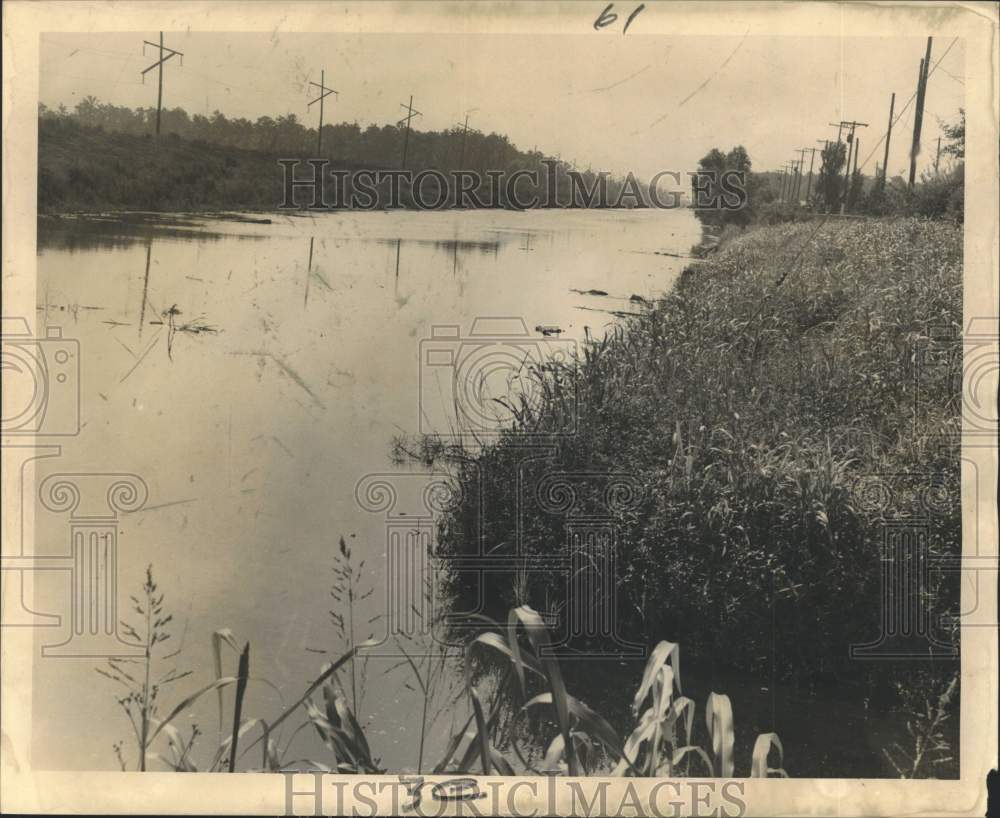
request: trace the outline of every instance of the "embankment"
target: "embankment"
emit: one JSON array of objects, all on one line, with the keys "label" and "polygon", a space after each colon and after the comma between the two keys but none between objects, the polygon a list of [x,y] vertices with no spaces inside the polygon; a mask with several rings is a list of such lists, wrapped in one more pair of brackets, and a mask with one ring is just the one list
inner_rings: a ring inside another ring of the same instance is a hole
[{"label": "embankment", "polygon": [[[511,532],[521,532],[522,554],[548,555],[565,544],[564,520],[525,503],[518,521],[511,487],[519,469],[528,488],[553,472],[628,475],[639,499],[611,513],[618,531],[616,631],[650,646],[662,638],[681,643],[697,673],[713,678],[782,679],[797,685],[832,684],[843,694],[887,708],[911,704],[958,668],[952,660],[918,665],[850,661],[850,646],[876,640],[882,631],[881,546],[886,525],[894,519],[926,519],[931,556],[960,554],[961,536],[958,451],[960,362],[953,335],[962,331],[962,230],[955,224],[914,219],[855,219],[760,227],[724,244],[717,254],[688,268],[672,291],[647,312],[581,349],[573,399],[567,397],[567,371],[540,373],[542,401],[524,414],[518,428],[457,468],[468,499],[442,526],[442,553],[468,556],[482,530],[484,553],[514,553]],[[499,616],[513,602],[528,602],[542,610],[567,601],[564,577],[537,573],[488,586],[487,613]],[[571,413],[575,429],[549,461],[523,464],[523,432],[565,428]],[[939,575],[922,588],[930,622],[957,604],[957,577]],[[595,687],[595,673],[568,671],[576,688],[592,702],[616,698]],[[478,602],[476,583],[457,573],[451,586],[460,610]],[[599,508],[603,483],[595,476],[592,489],[576,487],[579,512]],[[485,519],[478,517],[480,490],[485,497]],[[957,642],[957,633],[937,633],[939,640]]]}]

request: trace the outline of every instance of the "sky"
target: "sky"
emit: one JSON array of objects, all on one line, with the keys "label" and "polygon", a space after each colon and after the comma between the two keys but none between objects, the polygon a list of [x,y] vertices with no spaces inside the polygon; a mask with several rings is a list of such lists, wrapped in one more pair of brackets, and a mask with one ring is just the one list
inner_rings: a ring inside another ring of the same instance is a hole
[{"label": "sky", "polygon": [[[869,123],[859,130],[860,163],[869,174],[882,159],[891,93],[895,92],[897,121],[891,140],[890,175],[907,173],[915,102],[899,116],[915,91],[919,64],[927,45],[924,38],[632,35],[600,38],[581,34],[296,34],[164,32],[164,44],[185,54],[166,63],[163,105],[206,115],[218,110],[232,118],[293,114],[314,127],[319,106],[306,107],[321,70],[339,96],[326,99],[325,121],[383,125],[397,122],[410,95],[423,115],[414,122],[417,129],[441,130],[461,122],[471,108],[470,127],[506,134],[516,145],[617,174],[631,171],[646,178],[661,170],[692,170],[709,149],[745,145],[757,170],[776,170],[799,155],[794,152],[838,135],[834,124],[842,119]],[[128,108],[156,106],[156,70],[142,82],[140,71],[156,61],[154,47],[143,52],[142,40],[158,41],[158,31],[127,33],[63,33],[42,35],[39,99],[47,105],[71,107],[87,95]],[[919,171],[932,166],[941,120],[953,122],[964,103],[965,61],[962,40],[935,38],[931,64],[941,61],[928,83]]]}]

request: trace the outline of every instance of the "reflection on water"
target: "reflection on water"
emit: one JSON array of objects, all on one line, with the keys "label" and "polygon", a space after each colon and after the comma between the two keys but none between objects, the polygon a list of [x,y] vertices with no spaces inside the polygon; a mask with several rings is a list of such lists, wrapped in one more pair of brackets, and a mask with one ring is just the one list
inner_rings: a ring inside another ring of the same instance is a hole
[{"label": "reflection on water", "polygon": [[[61,457],[44,460],[37,480],[56,472],[126,472],[141,475],[151,491],[145,508],[125,515],[119,527],[119,598],[125,603],[151,562],[177,625],[173,641],[181,668],[194,668],[192,689],[212,678],[211,632],[224,626],[252,644],[252,674],[276,685],[250,685],[245,712],[266,718],[297,697],[339,645],[330,615],[333,557],[340,534],[362,555],[373,591],[358,619],[364,622],[388,610],[393,591],[386,574],[393,532],[425,537],[427,519],[414,517],[401,495],[392,510],[366,508],[355,495],[359,479],[379,473],[398,483],[408,476],[390,461],[390,442],[396,436],[416,433],[447,404],[421,380],[421,344],[443,326],[465,338],[475,317],[520,317],[529,347],[550,331],[565,344],[602,334],[607,325],[669,287],[701,231],[689,211],[594,211],[272,214],[268,223],[190,216],[167,219],[42,220],[39,233],[37,336],[54,326],[81,343],[80,435],[66,440]],[[112,742],[125,736],[129,726],[115,705],[113,687],[94,672],[91,660],[40,659],[35,662],[34,765],[40,768],[113,768]],[[363,683],[372,749],[391,770],[415,766],[416,713],[396,658],[374,658]],[[41,555],[65,555],[69,537],[66,515],[38,511],[36,551]],[[66,613],[70,577],[57,570],[36,581],[36,609]],[[427,758],[435,757],[452,725],[447,715],[429,732]],[[210,735],[219,716],[208,700],[194,717]],[[69,618],[61,628],[39,629],[40,645],[64,641]],[[299,757],[324,753],[304,731]]]}]

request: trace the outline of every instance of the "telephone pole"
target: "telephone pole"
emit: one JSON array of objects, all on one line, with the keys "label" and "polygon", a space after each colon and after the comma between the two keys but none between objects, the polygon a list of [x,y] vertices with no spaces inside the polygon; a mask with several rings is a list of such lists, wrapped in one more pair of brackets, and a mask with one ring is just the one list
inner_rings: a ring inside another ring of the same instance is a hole
[{"label": "telephone pole", "polygon": [[786,162],[783,168],[783,177],[782,192],[780,200],[785,203],[790,202],[791,192],[792,174],[793,164]]},{"label": "telephone pole", "polygon": [[932,46],[932,37],[928,37],[925,56],[920,65],[914,121],[913,139],[911,149],[909,176],[909,188],[913,189],[915,182],[917,157],[920,151],[920,142],[926,90]]},{"label": "telephone pole", "polygon": [[[826,154],[832,142],[828,139],[817,139],[816,142],[824,145],[823,149],[821,149],[821,167],[819,171],[820,176],[822,179],[822,171],[825,166],[826,160]],[[826,193],[824,190],[821,195],[822,195],[824,203],[827,209],[826,210],[829,214],[829,205],[826,201]],[[817,183],[818,189],[820,183],[818,179]]]},{"label": "telephone pole", "polygon": [[883,161],[882,174],[880,185],[882,192],[885,188],[891,136],[893,123],[895,93],[893,92],[891,96],[888,124],[885,142],[885,149]]},{"label": "telephone pole", "polygon": [[160,135],[163,86],[163,66],[166,61],[175,56],[179,56],[181,60],[181,66],[183,66],[183,53],[164,46],[163,37],[162,30],[159,34],[159,43],[143,40],[143,54],[147,45],[159,49],[159,60],[141,72],[143,84],[146,74],[154,68],[158,68],[158,90],[156,120],[156,137]]},{"label": "telephone pole", "polygon": [[407,110],[407,116],[397,122],[397,128],[405,123],[405,129],[401,168],[405,170],[410,126],[411,120],[416,116],[422,116],[422,113],[412,107],[413,98],[411,94],[408,106],[400,103],[400,106]]},{"label": "telephone pole", "polygon": [[461,157],[459,168],[463,169],[465,168],[466,144],[466,140],[469,129],[469,120],[470,114],[479,110],[478,108],[466,110],[464,124],[455,126],[462,128]]},{"label": "telephone pole", "polygon": [[799,153],[798,168],[798,174],[795,195],[795,201],[798,205],[800,201],[801,182],[802,170],[804,163],[804,155],[811,150],[814,152],[814,149],[810,149],[802,148],[795,151]]},{"label": "telephone pole", "polygon": [[939,136],[937,140],[937,148],[934,167],[935,175],[938,175],[939,171],[939,166],[941,150],[941,137]]},{"label": "telephone pole", "polygon": [[856,165],[857,157],[855,147],[855,129],[858,127],[868,127],[868,123],[864,123],[855,121],[842,121],[839,123],[829,123],[832,125],[837,124],[839,129],[847,128],[851,129],[847,137],[848,148],[847,159],[845,167],[844,184],[844,190],[840,210],[841,215],[845,212],[847,199],[849,191],[852,154]]},{"label": "telephone pole", "polygon": [[[815,155],[817,148],[813,147],[801,149],[802,153],[809,152],[811,153],[810,168],[807,181],[807,188],[805,196],[806,202],[808,205],[811,188]],[[802,159],[804,160],[804,154]]]},{"label": "telephone pole", "polygon": [[324,113],[324,99],[331,94],[339,96],[339,94],[336,90],[325,87],[325,70],[321,70],[321,81],[319,84],[310,81],[309,85],[319,88],[320,97],[308,103],[307,108],[318,102],[320,103],[319,114],[319,124],[317,136],[317,157],[321,156],[322,148],[322,133]]},{"label": "telephone pole", "polygon": [[790,202],[794,205],[798,205],[798,193],[801,175],[801,170],[799,162],[796,160],[791,160],[791,171]]}]

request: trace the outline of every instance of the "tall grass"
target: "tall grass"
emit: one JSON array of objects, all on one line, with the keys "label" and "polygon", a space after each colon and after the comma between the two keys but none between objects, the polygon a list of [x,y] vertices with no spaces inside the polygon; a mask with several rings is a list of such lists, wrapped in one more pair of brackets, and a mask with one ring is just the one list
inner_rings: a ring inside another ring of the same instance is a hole
[{"label": "tall grass", "polygon": [[[171,635],[167,628],[174,618],[164,610],[164,597],[153,578],[152,567],[148,565],[139,596],[131,596],[132,609],[138,620],[121,622],[123,635],[143,648],[143,658],[109,658],[105,666],[96,668],[97,672],[124,688],[126,692],[116,700],[130,722],[136,753],[136,769],[146,771],[149,757],[149,748],[156,735],[164,729],[165,723],[158,718],[161,695],[164,689],[190,675],[191,671],[180,671],[169,662],[177,653],[162,654],[157,647],[169,640]],[[170,727],[169,739],[181,767],[185,765],[189,751],[198,734],[198,727],[193,725],[191,739],[186,742]],[[128,765],[124,755],[123,744],[115,744],[115,753],[123,771]]]},{"label": "tall grass", "polygon": [[[490,775],[543,774],[637,776],[690,775],[690,764],[680,765],[691,754],[703,761],[702,775],[731,777],[737,774],[734,756],[734,722],[731,702],[725,694],[711,693],[704,709],[708,750],[693,741],[695,702],[681,695],[680,645],[663,641],[652,650],[631,704],[638,722],[624,743],[604,717],[568,691],[543,618],[527,605],[510,610],[506,629],[494,623],[466,643],[464,686],[470,712],[463,727],[454,733],[433,771]],[[368,641],[353,646],[333,663],[328,663],[295,702],[268,719],[242,716],[247,685],[255,679],[249,673],[250,642],[241,649],[236,677],[220,675],[179,702],[164,718],[157,718],[152,702],[157,684],[149,687],[151,704],[145,717],[150,733],[142,731],[142,715],[125,706],[140,746],[139,770],[146,771],[146,759],[159,760],[168,770],[197,773],[194,748],[201,731],[194,727],[189,741],[182,740],[174,722],[208,694],[236,684],[231,733],[219,745],[204,770],[236,772],[239,760],[261,745],[261,763],[243,765],[244,771],[267,772],[308,769],[347,773],[385,773],[344,693],[333,683],[336,674],[374,642]],[[500,708],[506,704],[522,719],[539,710],[558,726],[554,736],[546,737],[543,730],[530,734],[530,741],[544,745],[541,768],[532,763],[516,742],[512,744],[513,759],[498,750]],[[498,654],[505,671],[490,700],[474,684],[479,649]],[[772,745],[783,756],[782,745],[774,733],[759,735],[746,771],[752,778],[786,774],[783,768],[769,768],[767,762]],[[320,737],[329,757],[285,760],[298,733],[311,728]],[[154,604],[148,608],[137,600],[136,609],[162,612],[163,596],[157,596],[150,570],[143,590]],[[276,730],[298,713],[299,724],[282,748],[275,739]],[[423,689],[425,723],[431,677],[406,656]],[[227,629],[213,634],[213,647],[237,644]],[[130,684],[114,661],[111,671],[99,671],[119,683]],[[165,737],[169,753],[147,752],[161,734]],[[239,741],[256,727],[259,735],[239,752]],[[423,770],[423,733],[417,771]],[[175,682],[187,674],[169,673],[165,677]],[[149,639],[150,647],[163,639]]]},{"label": "tall grass", "polygon": [[[523,530],[522,554],[543,555],[564,538],[561,518],[517,501],[514,474],[530,487],[552,471],[624,472],[642,486],[640,507],[613,519],[619,531],[620,628],[649,640],[684,638],[693,653],[722,669],[759,673],[769,670],[804,683],[816,677],[861,672],[847,661],[849,645],[871,640],[879,628],[879,545],[886,518],[916,511],[919,486],[895,485],[895,507],[884,511],[865,507],[855,487],[868,475],[932,474],[948,494],[930,522],[934,555],[957,555],[961,546],[958,455],[959,401],[954,372],[920,370],[920,350],[934,345],[934,330],[961,332],[962,232],[955,224],[914,219],[866,220],[822,225],[814,223],[759,228],[731,241],[708,260],[690,265],[670,292],[650,309],[584,344],[577,361],[536,370],[541,398],[523,405],[514,430],[477,452],[454,460],[465,502],[444,521],[440,555],[513,554],[509,532]],[[539,610],[566,601],[561,578],[534,573],[517,592]],[[549,460],[521,465],[524,434],[575,428]],[[957,604],[957,581],[951,576],[927,589],[935,617]],[[498,617],[510,604],[511,592],[499,579],[487,589],[487,612]],[[478,590],[455,573],[449,586],[460,605],[467,605]],[[489,500],[484,517],[476,516],[484,494]]]}]

